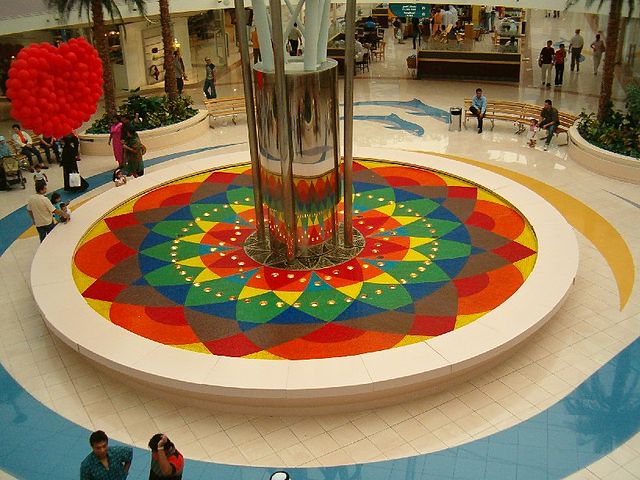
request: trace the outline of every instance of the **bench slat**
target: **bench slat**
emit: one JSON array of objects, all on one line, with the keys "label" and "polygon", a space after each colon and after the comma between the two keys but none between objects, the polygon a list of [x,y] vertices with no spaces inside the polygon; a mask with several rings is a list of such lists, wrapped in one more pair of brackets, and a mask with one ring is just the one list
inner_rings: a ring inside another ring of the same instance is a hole
[{"label": "bench slat", "polygon": [[214,119],[227,116],[233,116],[234,124],[236,116],[245,112],[245,100],[244,96],[239,96],[235,97],[227,97],[203,100],[210,116]]}]

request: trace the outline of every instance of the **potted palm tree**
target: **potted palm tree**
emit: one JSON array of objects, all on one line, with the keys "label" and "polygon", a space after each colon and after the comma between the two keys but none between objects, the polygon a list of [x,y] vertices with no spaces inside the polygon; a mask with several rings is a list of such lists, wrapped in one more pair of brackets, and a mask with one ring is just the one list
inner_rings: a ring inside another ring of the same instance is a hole
[{"label": "potted palm tree", "polygon": [[169,0],[159,0],[160,20],[164,52],[165,90],[170,100],[175,100],[178,96],[177,86],[173,58],[172,54],[173,50],[173,38],[171,26],[171,21],[169,7]]},{"label": "potted palm tree", "polygon": [[[82,150],[84,154],[106,155],[110,154],[108,139],[109,129],[117,113],[133,118],[137,113],[140,120],[138,127],[147,147],[151,149],[169,146],[180,140],[185,141],[201,135],[208,129],[207,114],[192,108],[192,100],[188,97],[180,97],[177,92],[173,58],[173,38],[168,0],[159,0],[160,19],[164,51],[165,89],[168,97],[142,97],[137,90],[132,92],[124,103],[118,109],[116,104],[115,85],[109,55],[108,41],[105,32],[105,10],[112,21],[123,18],[115,0],[47,0],[50,8],[54,8],[66,19],[72,11],[79,11],[80,15],[90,13],[93,42],[103,64],[105,115],[93,123],[91,127],[80,136]],[[145,15],[145,0],[124,0],[126,5],[137,10],[141,15]],[[175,137],[179,131],[179,139]]]},{"label": "potted palm tree", "polygon": [[[116,113],[115,84],[109,56],[109,47],[105,29],[104,10],[108,13],[112,21],[117,17],[121,19],[121,13],[115,0],[47,0],[49,8],[56,9],[63,18],[68,18],[71,12],[79,11],[80,15],[90,12],[93,43],[103,64],[103,83],[105,111],[110,118],[115,117]],[[125,4],[138,10],[142,15],[145,11],[145,0],[124,0]]]},{"label": "potted palm tree", "polygon": [[[640,139],[640,84],[632,81],[626,88],[626,111],[615,111],[611,100],[620,38],[621,24],[625,6],[629,17],[637,7],[639,0],[598,0],[597,9],[601,10],[606,2],[609,6],[603,69],[598,109],[596,114],[582,113],[577,125],[570,129],[569,155],[577,162],[590,169],[607,176],[640,184],[640,153],[639,149]],[[589,8],[596,4],[596,0],[586,0],[585,5]],[[576,2],[572,0],[568,0],[567,9]]]},{"label": "potted palm tree", "polygon": [[[598,11],[602,8],[605,3],[609,3],[608,22],[606,36],[602,80],[597,117],[600,122],[604,121],[612,107],[611,98],[615,72],[616,58],[618,50],[621,23],[624,5],[626,3],[628,10],[628,16],[630,17],[636,7],[637,0],[598,0]],[[586,0],[585,5],[589,8],[595,4],[597,0]]]}]

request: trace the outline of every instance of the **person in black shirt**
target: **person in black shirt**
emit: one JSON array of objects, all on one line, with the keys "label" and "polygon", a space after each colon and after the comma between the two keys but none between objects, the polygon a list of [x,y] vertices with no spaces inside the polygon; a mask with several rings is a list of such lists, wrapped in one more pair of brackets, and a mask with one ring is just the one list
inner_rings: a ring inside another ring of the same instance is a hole
[{"label": "person in black shirt", "polygon": [[539,58],[539,65],[542,70],[542,85],[551,86],[551,74],[554,58],[554,50],[552,46],[552,41],[548,39],[546,47],[541,50]]},{"label": "person in black shirt", "polygon": [[559,114],[557,109],[553,107],[552,100],[548,99],[544,103],[544,107],[542,108],[540,116],[539,129],[547,129],[547,136],[542,140],[546,140],[543,149],[547,151],[555,130],[559,123]]}]

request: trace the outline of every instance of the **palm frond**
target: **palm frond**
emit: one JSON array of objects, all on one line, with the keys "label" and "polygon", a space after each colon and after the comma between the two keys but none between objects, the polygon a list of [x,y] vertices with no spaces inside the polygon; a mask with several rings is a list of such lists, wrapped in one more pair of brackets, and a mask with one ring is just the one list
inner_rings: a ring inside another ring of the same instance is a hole
[{"label": "palm frond", "polygon": [[[597,1],[598,3],[597,10],[600,11],[605,3],[609,3],[613,0],[585,0],[585,5],[589,10]],[[628,17],[631,17],[636,8],[636,4],[639,0],[627,0],[628,10]],[[577,3],[578,0],[566,0],[565,6],[565,10],[568,10]]]},{"label": "palm frond", "polygon": [[[77,11],[81,18],[86,13],[90,18],[91,4],[91,0],[47,0],[47,4],[48,8],[56,10],[63,18],[68,19],[72,12]],[[123,20],[119,7],[114,0],[101,0],[103,7],[106,11],[112,21],[118,20],[121,24]],[[144,16],[146,12],[146,0],[125,0],[126,5],[137,9],[140,15]]]}]

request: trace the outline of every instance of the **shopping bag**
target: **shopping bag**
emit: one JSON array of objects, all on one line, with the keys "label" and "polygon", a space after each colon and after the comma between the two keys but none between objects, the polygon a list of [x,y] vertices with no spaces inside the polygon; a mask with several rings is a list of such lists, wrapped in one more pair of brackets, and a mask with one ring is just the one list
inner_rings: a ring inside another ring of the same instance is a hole
[{"label": "shopping bag", "polygon": [[81,185],[81,177],[79,173],[75,172],[69,174],[69,186],[72,187],[80,187]]}]

